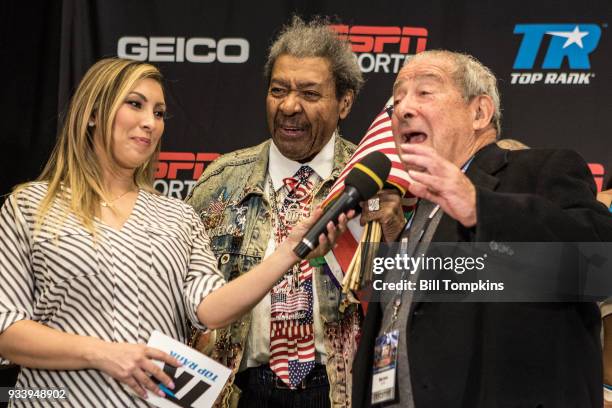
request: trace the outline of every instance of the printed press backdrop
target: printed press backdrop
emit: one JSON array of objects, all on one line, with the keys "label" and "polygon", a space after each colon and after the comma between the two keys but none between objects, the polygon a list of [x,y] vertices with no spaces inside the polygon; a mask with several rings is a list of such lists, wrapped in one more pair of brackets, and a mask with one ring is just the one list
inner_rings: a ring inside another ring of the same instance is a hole
[{"label": "printed press backdrop", "polygon": [[445,48],[473,54],[491,68],[499,78],[503,112],[503,137],[518,139],[534,147],[563,147],[579,151],[590,165],[599,187],[612,165],[612,103],[609,95],[612,88],[612,43],[608,25],[612,11],[612,3],[608,1],[515,1],[493,2],[488,0],[456,1],[333,1],[321,2],[270,1],[262,3],[240,1],[210,2],[197,0],[186,1],[65,0],[53,9],[57,22],[56,43],[29,51],[53,55],[43,62],[54,67],[45,75],[57,75],[46,83],[44,98],[56,100],[55,110],[46,109],[44,136],[34,128],[32,137],[23,137],[23,125],[0,135],[0,142],[18,149],[0,151],[0,163],[16,163],[0,192],[5,194],[12,183],[37,175],[52,145],[58,116],[85,70],[99,58],[116,55],[156,63],[165,75],[169,113],[155,186],[166,195],[184,198],[208,163],[220,154],[261,142],[268,137],[264,101],[266,89],[262,69],[271,39],[294,12],[306,17],[316,14],[336,16],[340,21],[334,28],[342,35],[349,37],[367,81],[350,115],[341,125],[342,135],[357,142],[389,96],[394,77],[406,58],[421,50]]}]

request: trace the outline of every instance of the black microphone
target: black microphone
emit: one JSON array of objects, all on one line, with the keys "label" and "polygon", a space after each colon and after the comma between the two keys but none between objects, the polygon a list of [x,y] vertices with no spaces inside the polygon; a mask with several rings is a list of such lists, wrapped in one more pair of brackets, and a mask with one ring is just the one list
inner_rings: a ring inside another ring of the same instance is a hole
[{"label": "black microphone", "polygon": [[359,162],[355,164],[345,179],[345,188],[341,195],[327,207],[322,215],[306,234],[298,245],[293,250],[296,255],[302,259],[306,257],[318,244],[318,238],[320,234],[326,232],[326,226],[331,220],[336,224],[341,213],[345,212],[356,207],[359,202],[369,199],[379,191],[383,186],[389,174],[391,167],[391,163],[386,155],[378,151],[374,151],[366,156]]}]

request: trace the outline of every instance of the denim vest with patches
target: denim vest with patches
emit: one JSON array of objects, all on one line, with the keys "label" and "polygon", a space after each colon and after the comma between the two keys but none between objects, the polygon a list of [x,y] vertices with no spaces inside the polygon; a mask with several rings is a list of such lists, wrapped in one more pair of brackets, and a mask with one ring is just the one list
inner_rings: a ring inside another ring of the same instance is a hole
[{"label": "denim vest with patches", "polygon": [[[271,140],[267,140],[259,145],[226,154],[211,163],[202,175],[187,199],[201,217],[211,239],[211,247],[217,259],[219,269],[228,282],[247,272],[262,261],[267,248],[272,228],[270,207],[264,194]],[[361,316],[355,307],[349,308],[343,313],[338,312],[342,297],[341,292],[320,268],[316,268],[315,284],[319,300],[319,311],[324,329],[325,347],[327,354],[327,371],[330,383],[330,398],[333,406],[350,406],[352,360],[356,349]],[[221,406],[236,406],[240,391],[233,383],[233,378],[240,366],[250,328],[251,314],[247,314],[229,326],[214,333],[196,335],[194,343],[199,349],[233,370],[233,374],[217,402]],[[334,164],[332,173],[314,193],[313,204],[318,204],[324,199],[355,149],[355,145],[337,136],[334,148]]]}]

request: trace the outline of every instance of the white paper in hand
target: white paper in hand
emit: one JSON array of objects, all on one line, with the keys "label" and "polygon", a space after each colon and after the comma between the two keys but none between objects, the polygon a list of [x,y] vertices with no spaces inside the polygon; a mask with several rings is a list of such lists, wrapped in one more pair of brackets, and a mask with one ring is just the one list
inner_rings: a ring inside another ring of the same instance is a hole
[{"label": "white paper in hand", "polygon": [[165,398],[160,397],[148,391],[147,402],[161,408],[191,407],[198,408],[207,408],[212,406],[222,390],[230,374],[231,370],[193,349],[157,331],[153,331],[147,345],[159,349],[178,359],[183,365],[177,368],[159,361],[155,361],[172,379],[176,388],[170,390],[160,384],[160,388],[167,394]]}]

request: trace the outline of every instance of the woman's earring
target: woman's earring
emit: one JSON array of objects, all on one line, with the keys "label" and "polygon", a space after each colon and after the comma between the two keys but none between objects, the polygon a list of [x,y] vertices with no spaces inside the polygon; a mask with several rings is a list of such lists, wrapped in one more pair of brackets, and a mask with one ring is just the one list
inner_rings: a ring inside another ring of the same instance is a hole
[{"label": "woman's earring", "polygon": [[91,121],[91,119],[88,123],[88,127],[93,128],[95,125],[94,121]]}]

